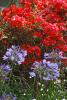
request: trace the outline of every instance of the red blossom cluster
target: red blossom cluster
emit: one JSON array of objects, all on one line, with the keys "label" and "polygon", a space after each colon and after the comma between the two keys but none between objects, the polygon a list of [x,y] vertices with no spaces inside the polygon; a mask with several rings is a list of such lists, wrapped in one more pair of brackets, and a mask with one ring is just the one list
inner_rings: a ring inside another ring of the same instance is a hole
[{"label": "red blossom cluster", "polygon": [[[42,52],[43,48],[47,48],[51,49],[49,48],[55,49],[57,48],[65,52],[67,52],[67,42],[64,36],[64,34],[67,30],[67,0],[20,0],[20,6],[18,6],[14,4],[13,4],[9,7],[4,9],[1,14],[3,18],[3,22],[7,24],[8,22],[8,26],[6,27],[10,26],[13,30],[17,28],[18,30],[22,30],[21,38],[22,37],[23,37],[22,39],[23,41],[24,36],[22,36],[24,32],[25,29],[26,33],[25,37],[27,42],[21,43],[21,49],[22,47],[24,48],[28,51],[28,55],[32,55],[31,59],[33,62],[36,58],[37,61],[37,58],[40,59],[40,57],[42,54]],[[27,39],[31,39],[30,40],[28,43],[26,36],[31,37]],[[27,62],[29,62],[28,60],[27,58]],[[16,32],[15,34],[17,35]],[[32,38],[32,43],[31,41]]]},{"label": "red blossom cluster", "polygon": [[40,61],[41,60],[40,56],[41,58],[41,51],[39,46],[26,45],[25,44],[20,46],[22,50],[24,47],[25,51],[26,49],[29,57],[26,58],[24,62],[24,64],[34,63],[32,62],[36,61]]}]

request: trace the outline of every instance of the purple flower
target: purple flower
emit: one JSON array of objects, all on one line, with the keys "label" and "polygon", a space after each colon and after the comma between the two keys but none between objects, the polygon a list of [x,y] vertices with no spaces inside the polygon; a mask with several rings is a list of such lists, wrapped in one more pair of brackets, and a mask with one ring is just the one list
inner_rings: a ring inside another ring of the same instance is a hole
[{"label": "purple flower", "polygon": [[1,66],[0,64],[0,69],[5,73],[9,73],[11,70],[10,66],[6,64],[2,64]]},{"label": "purple flower", "polygon": [[[35,77],[37,75],[41,78],[45,80],[56,80],[60,75],[58,67],[59,67],[57,63],[51,63],[50,61],[46,61],[45,59],[42,61],[38,62],[34,62],[32,68],[31,66],[32,74],[29,73],[32,78],[32,76]],[[34,73],[35,73],[35,74],[34,75]]]},{"label": "purple flower", "polygon": [[51,55],[49,54],[51,53],[44,53],[44,58],[47,59],[52,59]]},{"label": "purple flower", "polygon": [[29,72],[31,78],[36,76],[37,75],[33,72]]},{"label": "purple flower", "polygon": [[44,59],[49,59],[47,60],[54,59],[60,60],[63,59],[67,59],[67,57],[64,57],[64,52],[55,50],[56,51],[53,51],[49,53],[44,53]]},{"label": "purple flower", "polygon": [[25,50],[21,50],[19,46],[15,46],[13,44],[11,48],[7,49],[7,51],[3,57],[3,61],[4,60],[8,61],[7,60],[13,61],[19,64],[19,65],[23,63],[21,62],[24,62],[25,58],[27,55],[27,51]]},{"label": "purple flower", "polygon": [[1,69],[2,67],[3,71],[7,73],[11,71],[11,69],[9,65],[5,64],[3,64],[2,66],[1,64]]},{"label": "purple flower", "polygon": [[9,80],[9,78],[7,76],[8,74],[11,70],[10,66],[6,64],[1,64],[0,67],[0,75],[2,80]]},{"label": "purple flower", "polygon": [[11,94],[13,93],[5,94],[7,93],[3,93],[0,97],[0,100],[17,100],[17,97],[13,95]]}]

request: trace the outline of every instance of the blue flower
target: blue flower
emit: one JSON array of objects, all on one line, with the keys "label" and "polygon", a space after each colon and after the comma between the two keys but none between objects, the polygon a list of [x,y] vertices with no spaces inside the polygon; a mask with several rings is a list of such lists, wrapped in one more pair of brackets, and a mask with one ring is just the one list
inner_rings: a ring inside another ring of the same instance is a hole
[{"label": "blue flower", "polygon": [[30,76],[30,78],[35,77],[37,75],[33,72],[29,72]]},{"label": "blue flower", "polygon": [[19,64],[19,65],[23,63],[21,62],[24,62],[25,58],[27,55],[27,51],[25,50],[21,50],[19,46],[16,46],[12,45],[12,47],[8,49],[7,50],[7,51],[3,57],[3,60],[9,61],[7,60],[13,61]]},{"label": "blue flower", "polygon": [[44,53],[44,58],[47,59],[52,59],[51,55],[49,54],[51,53]]},{"label": "blue flower", "polygon": [[1,64],[1,69],[2,67],[3,71],[7,73],[11,71],[11,69],[9,65],[5,64],[3,64],[2,66]]},{"label": "blue flower", "polygon": [[0,100],[17,100],[17,97],[13,95],[11,94],[13,93],[5,94],[7,93],[3,93],[0,97]]},{"label": "blue flower", "polygon": [[53,51],[49,53],[44,53],[44,59],[49,59],[47,60],[54,59],[60,60],[63,59],[67,59],[67,57],[64,57],[64,52],[55,50],[56,51]]},{"label": "blue flower", "polygon": [[6,64],[2,64],[1,66],[0,64],[0,69],[5,73],[9,73],[11,70],[10,66]]},{"label": "blue flower", "polygon": [[[45,80],[55,80],[60,76],[59,69],[59,65],[56,63],[51,63],[50,61],[46,61],[45,59],[39,62],[34,62],[32,67],[31,68],[32,72],[30,73],[29,73],[32,78],[32,76],[35,77],[37,75],[41,78]],[[35,74],[34,75],[34,73],[35,73]]]},{"label": "blue flower", "polygon": [[2,80],[9,80],[9,78],[7,76],[8,74],[11,70],[10,66],[6,64],[1,64],[0,67],[0,76]]}]

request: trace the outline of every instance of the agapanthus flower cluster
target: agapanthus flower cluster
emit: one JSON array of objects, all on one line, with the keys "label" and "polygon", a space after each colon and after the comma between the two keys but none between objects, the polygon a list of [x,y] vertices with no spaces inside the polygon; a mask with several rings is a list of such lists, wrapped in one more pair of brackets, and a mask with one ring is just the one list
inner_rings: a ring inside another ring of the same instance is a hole
[{"label": "agapanthus flower cluster", "polygon": [[54,60],[61,60],[59,61],[67,59],[67,57],[65,57],[64,52],[57,50],[55,51],[53,51],[48,53],[44,53],[44,58],[48,60],[54,59],[52,60],[56,59]]},{"label": "agapanthus flower cluster", "polygon": [[6,64],[1,64],[0,67],[0,78],[5,79],[5,80],[9,78],[7,76],[8,74],[11,70],[11,69],[10,65]]},{"label": "agapanthus flower cluster", "polygon": [[38,77],[44,80],[55,80],[60,77],[59,66],[59,64],[57,63],[53,63],[49,61],[46,61],[45,59],[39,62],[34,62],[32,67],[31,68],[31,72],[29,72],[30,76],[33,77],[40,76]]},{"label": "agapanthus flower cluster", "polygon": [[0,100],[17,100],[17,97],[13,95],[11,94],[13,93],[5,94],[7,93],[3,93],[1,97],[0,95]]},{"label": "agapanthus flower cluster", "polygon": [[20,65],[20,63],[21,65],[23,61],[24,63],[25,58],[27,55],[27,51],[25,50],[21,50],[19,46],[16,46],[12,45],[12,47],[8,49],[7,50],[7,51],[3,57],[3,60],[8,61],[12,61]]}]

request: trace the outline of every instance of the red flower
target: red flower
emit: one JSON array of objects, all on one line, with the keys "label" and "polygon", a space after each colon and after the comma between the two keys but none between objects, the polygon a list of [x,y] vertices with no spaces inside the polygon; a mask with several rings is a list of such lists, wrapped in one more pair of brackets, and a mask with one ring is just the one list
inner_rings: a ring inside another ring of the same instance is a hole
[{"label": "red flower", "polygon": [[9,22],[10,18],[7,16],[5,16],[4,19],[5,22]]},{"label": "red flower", "polygon": [[21,25],[21,20],[22,18],[17,15],[13,16],[11,19],[11,23],[12,27],[20,27]]},{"label": "red flower", "polygon": [[67,45],[67,36],[64,36],[64,40],[66,43]]},{"label": "red flower", "polygon": [[37,8],[40,10],[44,9],[44,2],[43,1],[39,1],[37,5]]},{"label": "red flower", "polygon": [[17,15],[16,15],[12,17],[10,21],[10,22],[13,28],[14,27],[20,27],[18,28],[24,27],[24,26],[26,23],[25,18],[21,17]]},{"label": "red flower", "polygon": [[17,13],[17,6],[14,4],[13,3],[10,7],[12,16],[13,15],[16,15]]},{"label": "red flower", "polygon": [[8,45],[9,44],[7,39],[3,38],[5,39],[2,39],[2,41],[4,45]]},{"label": "red flower", "polygon": [[34,32],[33,35],[34,38],[42,38],[42,33],[38,32]]},{"label": "red flower", "polygon": [[41,51],[39,46],[35,46],[27,45],[21,45],[21,49],[23,49],[27,50],[28,55],[32,55],[35,56],[35,54],[38,58],[41,54]]},{"label": "red flower", "polygon": [[45,37],[47,38],[44,38],[43,43],[45,46],[54,46],[56,44],[56,40],[49,37]]},{"label": "red flower", "polygon": [[25,58],[25,61],[21,64],[28,65],[29,63],[29,59],[27,58]]},{"label": "red flower", "polygon": [[36,55],[37,56],[39,57],[41,55],[41,51],[39,47],[38,46],[34,46],[34,48],[33,46],[34,52]]},{"label": "red flower", "polygon": [[63,52],[67,52],[67,45],[64,45],[62,49]]},{"label": "red flower", "polygon": [[0,34],[0,40],[2,37],[3,33],[1,31]]},{"label": "red flower", "polygon": [[63,35],[59,33],[57,36],[57,39],[60,41],[58,42],[63,42]]},{"label": "red flower", "polygon": [[19,7],[17,7],[17,13],[16,14],[20,16],[22,16],[23,12],[23,8]]},{"label": "red flower", "polygon": [[30,58],[26,58],[24,62],[23,63],[23,64],[28,65],[34,62],[35,60],[36,62],[36,58],[34,57]]},{"label": "red flower", "polygon": [[10,8],[5,8],[2,12],[2,16],[5,16],[10,10]]}]

